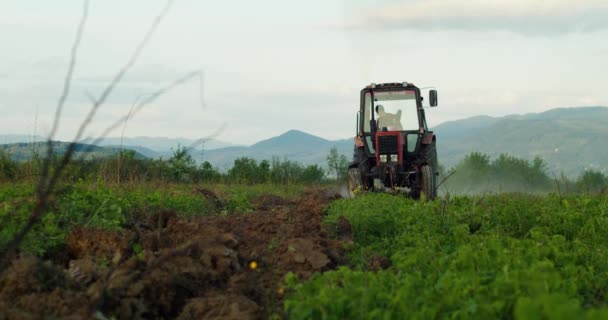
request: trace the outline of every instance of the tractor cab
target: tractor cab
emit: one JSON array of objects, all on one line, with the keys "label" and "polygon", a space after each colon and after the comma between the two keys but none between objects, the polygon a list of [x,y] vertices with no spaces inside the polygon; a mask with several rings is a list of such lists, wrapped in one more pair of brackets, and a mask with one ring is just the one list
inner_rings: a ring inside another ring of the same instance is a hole
[{"label": "tractor cab", "polygon": [[[359,142],[355,144],[354,158],[349,168],[349,189],[352,196],[360,190],[381,191],[402,193],[418,199],[423,193],[426,198],[434,198],[436,194],[436,183],[438,172],[436,149],[436,137],[427,127],[424,107],[427,103],[421,93],[421,89],[410,83],[398,83],[372,84],[365,87],[361,92],[360,110],[357,117],[357,138]],[[429,90],[428,95],[428,106],[437,106],[437,90]]]}]

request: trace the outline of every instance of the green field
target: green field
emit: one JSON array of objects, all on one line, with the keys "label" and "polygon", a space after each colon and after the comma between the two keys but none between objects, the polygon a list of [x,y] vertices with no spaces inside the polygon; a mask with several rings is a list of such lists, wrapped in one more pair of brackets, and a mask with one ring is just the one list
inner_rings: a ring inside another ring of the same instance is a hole
[{"label": "green field", "polygon": [[[352,225],[354,241],[349,254],[349,265],[317,276],[303,284],[292,276],[287,281],[292,292],[284,305],[290,319],[520,319],[587,319],[607,318],[608,262],[608,198],[580,196],[561,198],[556,195],[538,196],[511,194],[451,198],[425,203],[385,195],[369,194],[359,198],[335,201],[329,208],[326,223],[334,230],[339,216],[344,216]],[[390,266],[384,270],[371,270],[369,262],[374,255],[390,259]]]},{"label": "green field", "polygon": [[[363,194],[355,199],[339,199],[329,203],[322,221],[330,237],[341,241],[346,250],[343,261],[306,280],[288,272],[283,281],[284,295],[280,301],[284,313],[267,311],[263,314],[292,319],[592,319],[608,318],[608,199],[605,195],[559,194],[555,193],[536,195],[512,193],[469,196],[447,196],[427,203],[385,194]],[[303,185],[242,184],[171,184],[161,183],[112,185],[90,182],[60,185],[47,212],[22,243],[21,250],[61,266],[66,239],[72,229],[84,227],[115,232],[132,230],[135,223],[161,211],[169,211],[186,218],[258,214],[255,200],[268,195],[294,200],[302,199],[312,187]],[[34,184],[22,182],[0,184],[0,244],[6,244],[25,222],[34,205]],[[203,196],[200,190],[211,190],[221,201],[220,207]],[[268,250],[281,244],[273,240],[263,246]],[[342,229],[345,220],[350,228],[346,235]]]}]

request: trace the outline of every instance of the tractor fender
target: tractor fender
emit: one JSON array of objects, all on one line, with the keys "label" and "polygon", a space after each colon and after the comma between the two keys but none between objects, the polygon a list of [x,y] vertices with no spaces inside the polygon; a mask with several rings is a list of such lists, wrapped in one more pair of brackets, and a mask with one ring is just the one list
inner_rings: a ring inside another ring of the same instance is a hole
[{"label": "tractor fender", "polygon": [[422,144],[427,145],[428,145],[432,144],[435,140],[435,134],[430,132],[429,133],[425,133],[422,139]]}]

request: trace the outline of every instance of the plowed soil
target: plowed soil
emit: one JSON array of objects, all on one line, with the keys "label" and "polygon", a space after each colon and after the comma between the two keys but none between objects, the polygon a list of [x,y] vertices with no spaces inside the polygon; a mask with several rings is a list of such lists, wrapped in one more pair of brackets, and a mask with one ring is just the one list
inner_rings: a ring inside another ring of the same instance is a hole
[{"label": "plowed soil", "polygon": [[[81,228],[73,230],[67,240],[67,260],[63,263],[45,262],[33,257],[23,255],[14,261],[9,269],[0,276],[0,319],[84,318],[153,319],[261,319],[273,314],[280,315],[284,290],[281,285],[286,274],[291,271],[303,278],[335,267],[342,262],[344,251],[342,241],[330,238],[321,223],[326,205],[337,197],[315,189],[308,192],[298,200],[289,200],[274,196],[263,196],[253,202],[255,213],[185,218],[170,212],[157,213],[121,231],[107,231]],[[209,189],[198,192],[221,206],[221,202]]]}]

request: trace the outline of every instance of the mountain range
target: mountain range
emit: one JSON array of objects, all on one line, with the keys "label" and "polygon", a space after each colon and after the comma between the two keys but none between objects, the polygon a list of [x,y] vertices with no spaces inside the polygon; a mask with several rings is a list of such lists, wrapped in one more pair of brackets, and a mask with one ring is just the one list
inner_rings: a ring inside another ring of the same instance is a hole
[{"label": "mountain range", "polygon": [[[444,167],[449,168],[455,165],[468,154],[472,152],[482,152],[494,158],[503,153],[530,160],[538,156],[546,162],[548,171],[552,174],[564,174],[574,177],[587,168],[608,172],[608,107],[578,107],[553,109],[545,112],[500,117],[480,116],[442,123],[430,129],[436,133],[439,160]],[[299,131],[292,130],[281,135],[257,143],[248,147],[221,148],[204,152],[196,157],[221,167],[229,167],[236,158],[244,156],[260,159],[268,159],[274,155],[300,161],[306,164],[326,164],[325,158],[332,147],[336,147],[340,153],[352,157],[353,139],[328,140]]]},{"label": "mountain range", "polygon": [[500,117],[476,117],[443,123],[434,128],[437,134],[440,161],[447,167],[453,166],[466,154],[476,151],[495,157],[502,153],[506,153],[525,159],[542,158],[547,163],[549,172],[556,174],[576,175],[587,168],[608,172],[608,107],[578,107],[554,109],[540,113],[533,113]]},{"label": "mountain range", "polygon": [[[30,143],[24,142],[18,143],[0,144],[0,152],[10,155],[13,160],[19,161],[23,161],[31,159],[35,153],[42,157],[46,156],[47,145],[47,141],[39,141]],[[103,147],[95,145],[81,143],[77,143],[74,147],[73,159],[83,159],[87,160],[108,157],[119,153],[121,149],[116,147]],[[53,141],[53,149],[55,154],[62,154],[67,151],[70,143],[58,141]],[[146,158],[146,156],[139,152],[135,151],[134,157],[140,159]]]},{"label": "mountain range", "polygon": [[[530,160],[537,156],[545,160],[549,172],[553,174],[563,173],[569,176],[575,176],[585,169],[608,171],[608,107],[577,107],[553,109],[544,112],[500,117],[478,116],[443,123],[431,128],[437,136],[437,145],[440,163],[447,168],[454,166],[465,156],[472,152],[483,152],[494,158],[500,154],[504,153]],[[300,131],[291,130],[281,135],[264,140],[249,146],[235,146],[219,141],[211,141],[202,148],[190,151],[197,161],[206,161],[223,170],[231,167],[235,159],[241,157],[249,157],[258,160],[269,160],[274,156],[284,159],[294,160],[306,164],[319,164],[325,167],[327,155],[332,147],[336,147],[340,153],[351,159],[353,148],[352,137],[339,140],[329,140]],[[185,139],[138,137],[122,139],[123,148],[131,149],[144,156],[154,158],[169,158],[177,145],[189,146],[194,140]],[[116,151],[121,144],[120,138],[108,138],[101,145]],[[15,141],[16,136],[0,136],[0,143],[8,140]],[[32,141],[32,137],[22,136],[28,139],[23,142]]]},{"label": "mountain range", "polygon": [[219,168],[224,169],[231,167],[235,159],[241,157],[249,157],[258,160],[270,160],[274,156],[284,159],[297,161],[307,165],[310,164],[319,164],[324,167],[326,163],[326,156],[333,147],[337,147],[339,154],[345,154],[350,160],[353,150],[353,139],[349,138],[341,140],[329,140],[300,131],[296,130],[291,130],[278,136],[261,141],[250,146],[230,147],[204,151],[193,155],[196,159],[201,160],[208,161]]}]

